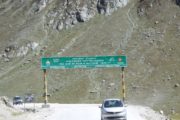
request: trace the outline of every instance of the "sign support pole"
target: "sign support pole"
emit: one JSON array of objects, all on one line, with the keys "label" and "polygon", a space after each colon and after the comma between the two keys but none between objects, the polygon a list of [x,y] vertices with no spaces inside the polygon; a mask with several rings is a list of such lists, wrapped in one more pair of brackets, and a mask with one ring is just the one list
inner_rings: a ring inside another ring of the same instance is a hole
[{"label": "sign support pole", "polygon": [[122,80],[122,88],[123,100],[125,103],[125,96],[126,98],[125,90],[125,86],[124,73],[124,67],[121,68],[122,72],[122,76],[121,74]]},{"label": "sign support pole", "polygon": [[47,88],[47,73],[46,69],[43,69],[44,74],[43,78],[44,82],[44,95],[43,93],[44,101],[44,105],[41,107],[45,108],[43,107],[49,107],[49,105],[47,105],[48,101]]}]

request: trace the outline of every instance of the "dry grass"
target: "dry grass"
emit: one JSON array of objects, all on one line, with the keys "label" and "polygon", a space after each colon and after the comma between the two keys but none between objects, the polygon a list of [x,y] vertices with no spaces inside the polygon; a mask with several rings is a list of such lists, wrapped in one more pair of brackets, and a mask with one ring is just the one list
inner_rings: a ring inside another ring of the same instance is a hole
[{"label": "dry grass", "polygon": [[[59,32],[58,31],[48,30],[48,35],[46,39],[42,24],[40,24],[41,18],[34,17],[30,23],[27,24],[28,28],[22,29],[23,33],[27,33],[29,34],[22,36],[32,40],[43,41],[41,46],[48,46],[45,55],[50,56],[58,56],[58,53],[62,51],[61,56],[72,56],[105,55],[115,55],[117,49],[125,49],[126,54],[128,57],[128,67],[126,70],[127,98],[128,102],[139,104],[146,104],[157,109],[165,109],[169,113],[168,108],[176,107],[176,111],[180,111],[179,102],[179,88],[175,88],[173,87],[178,81],[180,77],[179,65],[180,54],[179,41],[178,36],[177,25],[180,19],[179,8],[170,2],[165,2],[160,5],[155,4],[152,8],[148,8],[147,11],[148,16],[139,18],[136,12],[137,10],[136,5],[130,4],[126,7],[118,10],[110,16],[97,15],[87,23],[79,24],[70,29]],[[51,95],[50,102],[71,103],[87,103],[100,102],[107,97],[121,97],[120,69],[111,68],[109,69],[96,69],[60,70],[48,70],[48,90]],[[43,73],[40,67],[40,57],[30,53],[30,54],[21,60],[16,59],[8,63],[1,63],[2,68],[8,73],[1,76],[0,95],[6,95],[10,97],[17,95],[23,95],[30,92],[35,93],[38,102],[42,102],[43,86]],[[133,29],[132,33],[127,34],[129,30],[132,30],[132,23],[128,20],[127,11],[131,8],[129,15],[137,27]],[[6,30],[0,29],[3,31],[1,36],[5,36],[4,40],[10,39],[14,34],[9,33],[6,34]],[[9,41],[3,41],[0,45],[2,51]],[[144,34],[151,30],[155,31],[148,37]],[[27,64],[23,64],[28,59],[33,60]],[[114,87],[108,88],[111,83],[115,83]],[[171,76],[171,81],[168,81],[168,76]],[[62,52],[63,48],[67,48],[66,51]],[[9,71],[7,69],[12,67],[14,68]],[[0,19],[4,19],[7,17],[1,17]],[[103,85],[103,80],[107,81]],[[160,23],[155,24],[156,20]],[[12,30],[16,30],[15,26]],[[28,33],[30,29],[32,32]]]}]

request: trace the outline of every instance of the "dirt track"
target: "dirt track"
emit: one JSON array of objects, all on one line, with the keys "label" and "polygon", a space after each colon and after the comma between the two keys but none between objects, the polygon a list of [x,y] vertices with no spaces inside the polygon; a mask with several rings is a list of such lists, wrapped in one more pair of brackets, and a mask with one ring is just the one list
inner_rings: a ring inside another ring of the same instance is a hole
[{"label": "dirt track", "polygon": [[[11,111],[7,109],[0,109],[0,120],[44,120],[100,120],[100,109],[98,104],[50,104],[50,108],[41,108],[42,104],[35,104],[35,108],[36,112],[23,112],[23,110],[22,110],[24,107],[23,105],[19,105],[15,106],[15,107],[17,111]],[[127,108],[128,120],[165,120],[165,117],[156,112],[151,109],[147,107],[130,105]],[[34,104],[27,104],[26,103],[25,108],[32,109],[34,109]]]}]

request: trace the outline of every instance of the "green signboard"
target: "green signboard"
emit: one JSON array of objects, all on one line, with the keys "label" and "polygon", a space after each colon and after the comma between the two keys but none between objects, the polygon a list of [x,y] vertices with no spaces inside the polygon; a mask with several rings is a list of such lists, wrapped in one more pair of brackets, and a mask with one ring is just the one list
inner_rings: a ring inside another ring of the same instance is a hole
[{"label": "green signboard", "polygon": [[58,69],[75,68],[95,68],[112,67],[127,67],[127,60],[126,56],[87,56],[83,57],[42,57],[41,60],[41,68],[44,69]]}]

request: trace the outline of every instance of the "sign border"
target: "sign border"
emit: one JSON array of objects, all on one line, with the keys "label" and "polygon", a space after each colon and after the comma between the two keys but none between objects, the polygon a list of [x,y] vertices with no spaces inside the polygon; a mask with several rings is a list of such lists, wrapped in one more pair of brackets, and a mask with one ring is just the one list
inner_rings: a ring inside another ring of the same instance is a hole
[{"label": "sign border", "polygon": [[[88,69],[97,68],[109,68],[118,67],[122,68],[123,67],[127,67],[128,65],[127,60],[127,56],[125,55],[120,55],[112,56],[114,55],[111,55],[107,56],[64,56],[58,57],[60,56],[45,57],[41,57],[41,69],[78,69],[76,68],[82,69],[86,69],[90,68]],[[46,67],[48,66],[43,66],[43,62],[42,64],[43,59],[48,59],[59,58],[57,59],[64,58],[94,58],[97,57],[125,57],[126,64],[123,66],[117,65],[119,64],[109,65],[110,66],[106,65],[96,65],[100,67],[94,67],[94,65],[88,65],[90,66],[86,65],[82,65],[81,67],[76,67],[81,65],[78,65],[74,67],[70,68],[71,67],[59,66],[54,66]],[[86,67],[87,66],[89,67]]]}]

